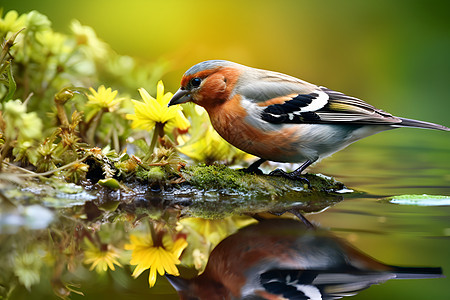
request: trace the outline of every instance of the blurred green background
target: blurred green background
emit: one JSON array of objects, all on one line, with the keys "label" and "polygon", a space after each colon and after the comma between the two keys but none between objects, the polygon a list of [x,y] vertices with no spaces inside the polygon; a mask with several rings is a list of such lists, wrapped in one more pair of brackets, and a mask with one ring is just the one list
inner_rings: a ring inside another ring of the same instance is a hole
[{"label": "blurred green background", "polygon": [[285,0],[271,1],[243,0],[215,1],[193,0],[189,1],[171,0],[158,1],[132,0],[82,0],[50,1],[1,0],[2,6],[7,10],[14,9],[22,13],[35,9],[49,17],[55,30],[67,33],[70,21],[76,17],[82,24],[92,26],[99,36],[113,47],[118,53],[139,57],[151,62],[165,60],[170,62],[170,68],[164,79],[168,88],[174,91],[177,87],[182,73],[190,66],[200,61],[210,59],[226,59],[256,67],[279,71],[362,98],[369,102],[394,114],[448,124],[449,101],[448,90],[450,75],[450,19],[448,15],[450,1],[313,1]]},{"label": "blurred green background", "polygon": [[[171,0],[158,1],[140,0],[70,0],[62,1],[2,0],[5,10],[14,9],[22,13],[35,9],[48,16],[53,23],[54,30],[69,34],[69,24],[72,19],[78,19],[82,24],[93,27],[99,37],[108,43],[120,54],[134,56],[149,62],[168,62],[167,72],[163,78],[168,91],[176,91],[183,73],[192,65],[207,59],[226,59],[255,67],[278,71],[360,98],[395,115],[449,125],[450,45],[450,1],[361,1],[357,0],[339,1],[316,1],[282,0],[274,1],[240,0],[218,1],[194,0],[189,1]],[[442,132],[412,129],[404,129],[387,132],[358,142],[354,147],[369,145],[404,145],[408,147],[428,145],[449,150],[450,140]],[[154,87],[144,87],[150,90]]]}]

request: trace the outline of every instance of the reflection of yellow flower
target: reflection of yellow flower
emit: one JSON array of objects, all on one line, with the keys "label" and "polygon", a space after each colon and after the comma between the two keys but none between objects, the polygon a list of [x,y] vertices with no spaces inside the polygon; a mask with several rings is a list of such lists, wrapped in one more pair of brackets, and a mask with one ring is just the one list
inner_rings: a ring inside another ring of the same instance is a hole
[{"label": "reflection of yellow flower", "polygon": [[136,279],[145,269],[150,269],[149,282],[150,287],[153,287],[156,281],[156,271],[162,276],[166,273],[177,276],[179,275],[178,269],[174,266],[180,263],[179,257],[183,251],[187,246],[187,241],[183,238],[179,238],[174,241],[172,237],[168,233],[162,236],[160,243],[153,241],[151,235],[142,236],[130,235],[130,239],[131,243],[125,245],[125,249],[132,250],[132,258],[130,262],[131,265],[136,265],[132,275]]},{"label": "reflection of yellow flower", "polygon": [[252,218],[248,217],[231,217],[223,219],[217,220],[205,219],[190,217],[188,218],[183,218],[180,222],[183,226],[187,226],[191,228],[197,232],[202,236],[209,242],[214,245],[216,245],[222,240],[242,227],[250,224],[256,222],[256,220]]},{"label": "reflection of yellow flower", "polygon": [[89,240],[85,239],[86,244],[88,248],[85,252],[85,256],[84,263],[91,264],[90,271],[94,269],[99,273],[106,272],[108,268],[114,271],[115,269],[114,264],[121,267],[122,266],[117,259],[119,256],[117,249],[110,245],[104,245],[105,249],[100,249],[92,243]]},{"label": "reflection of yellow flower", "polygon": [[202,270],[206,264],[208,259],[207,260],[207,255],[206,255],[199,249],[194,249],[192,254],[194,266],[196,270]]},{"label": "reflection of yellow flower", "polygon": [[149,95],[147,91],[143,88],[139,88],[139,92],[144,102],[133,100],[132,101],[134,105],[135,114],[128,114],[126,117],[134,122],[130,125],[134,128],[138,128],[150,131],[154,128],[157,123],[163,124],[166,131],[169,132],[174,128],[178,128],[182,130],[188,129],[190,124],[182,112],[181,106],[172,106],[168,107],[168,104],[173,95],[173,94],[169,92],[164,94],[164,86],[162,81],[159,81],[157,85],[157,94],[156,99]]},{"label": "reflection of yellow flower", "polygon": [[101,85],[96,92],[92,87],[89,89],[92,95],[87,95],[88,99],[87,105],[94,107],[98,109],[102,109],[103,108],[109,111],[113,111],[117,109],[121,102],[124,98],[116,98],[118,91],[116,90],[114,91],[110,88],[105,89],[105,85]]}]

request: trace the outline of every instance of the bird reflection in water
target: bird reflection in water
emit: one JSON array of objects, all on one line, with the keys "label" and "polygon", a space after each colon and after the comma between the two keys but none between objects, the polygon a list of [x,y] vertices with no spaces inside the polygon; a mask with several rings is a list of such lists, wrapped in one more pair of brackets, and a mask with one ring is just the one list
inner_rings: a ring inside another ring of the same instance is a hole
[{"label": "bird reflection in water", "polygon": [[168,279],[178,292],[181,299],[312,299],[337,299],[347,296],[352,296],[374,284],[382,283],[390,279],[417,279],[442,277],[442,268],[412,267],[400,267],[383,264],[357,250],[342,239],[333,236],[330,232],[318,228],[310,229],[301,222],[291,219],[267,219],[244,228],[223,240],[212,252],[204,272],[196,278],[188,279],[167,275]]}]

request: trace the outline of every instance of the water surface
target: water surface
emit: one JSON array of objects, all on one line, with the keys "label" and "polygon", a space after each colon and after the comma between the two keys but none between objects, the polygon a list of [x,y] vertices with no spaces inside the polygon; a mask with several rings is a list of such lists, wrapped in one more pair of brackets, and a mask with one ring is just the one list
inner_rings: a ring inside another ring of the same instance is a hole
[{"label": "water surface", "polygon": [[[333,236],[341,238],[366,255],[386,264],[415,267],[441,267],[447,277],[450,267],[450,205],[421,206],[392,204],[381,199],[390,196],[410,194],[450,195],[450,144],[446,133],[419,130],[415,133],[398,131],[381,134],[356,144],[315,165],[309,172],[323,173],[334,177],[360,193],[344,194],[342,201],[320,212],[306,215],[309,220]],[[177,208],[166,209],[159,199],[137,199],[139,209],[127,214],[127,206],[121,206],[121,215],[112,213],[118,206],[109,207],[110,213],[104,213],[100,220],[96,218],[98,208],[77,210],[77,206],[59,210],[62,216],[56,219],[58,229],[46,234],[46,229],[28,230],[21,228],[17,232],[1,235],[3,261],[14,259],[14,254],[33,249],[34,253],[47,249],[54,249],[53,254],[43,256],[43,260],[51,260],[54,268],[41,268],[40,281],[29,288],[17,286],[10,295],[11,299],[57,299],[54,292],[61,284],[74,283],[73,290],[84,292],[84,297],[72,292],[69,299],[95,299],[99,298],[124,299],[178,299],[176,292],[165,278],[159,277],[154,288],[148,289],[148,270],[134,280],[130,275],[134,267],[126,266],[98,274],[89,271],[87,266],[80,269],[81,249],[80,242],[86,229],[97,233],[101,240],[116,243],[128,239],[128,234],[140,226],[134,217],[141,214],[176,225]],[[379,285],[374,285],[350,298],[357,299],[447,299],[450,292],[450,282],[448,278],[391,280]],[[1,283],[14,282],[18,276],[4,271]],[[227,232],[228,228],[217,227],[217,231]],[[222,233],[214,238],[223,239],[227,234]],[[57,249],[62,244],[67,245],[68,249]],[[183,270],[183,275],[189,274]]]}]

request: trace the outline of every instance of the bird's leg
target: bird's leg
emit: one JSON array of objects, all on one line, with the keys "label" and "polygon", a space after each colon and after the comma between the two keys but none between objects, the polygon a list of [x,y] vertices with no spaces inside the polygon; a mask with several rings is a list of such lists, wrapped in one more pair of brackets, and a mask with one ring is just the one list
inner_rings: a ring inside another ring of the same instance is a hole
[{"label": "bird's leg", "polygon": [[259,169],[260,165],[266,161],[266,159],[261,158],[251,164],[249,167],[240,170],[246,173],[252,173],[259,174],[263,174],[261,170]]},{"label": "bird's leg", "polygon": [[302,181],[308,184],[308,188],[310,185],[309,180],[303,177],[301,173],[309,166],[315,161],[308,160],[304,162],[301,166],[292,172],[288,173],[280,169],[276,169],[270,173],[268,174],[271,176],[281,176],[290,179],[295,180]]},{"label": "bird's leg", "polygon": [[304,162],[301,166],[289,174],[291,176],[297,177],[301,177],[301,173],[315,161],[308,160]]},{"label": "bird's leg", "polygon": [[[290,208],[290,209],[283,211],[278,212],[276,211],[270,211],[268,212],[274,215],[279,216],[280,216],[287,212],[291,213],[294,215],[303,222],[304,225],[309,229],[314,229],[316,228],[314,224],[311,223],[300,211],[300,209],[296,208]],[[255,218],[258,221],[264,220],[264,218],[262,218],[259,216],[257,216],[255,217],[256,214],[251,217]]]},{"label": "bird's leg", "polygon": [[293,214],[303,222],[307,228],[311,229],[315,229],[314,223],[313,225],[298,209],[291,209],[287,211]]}]

